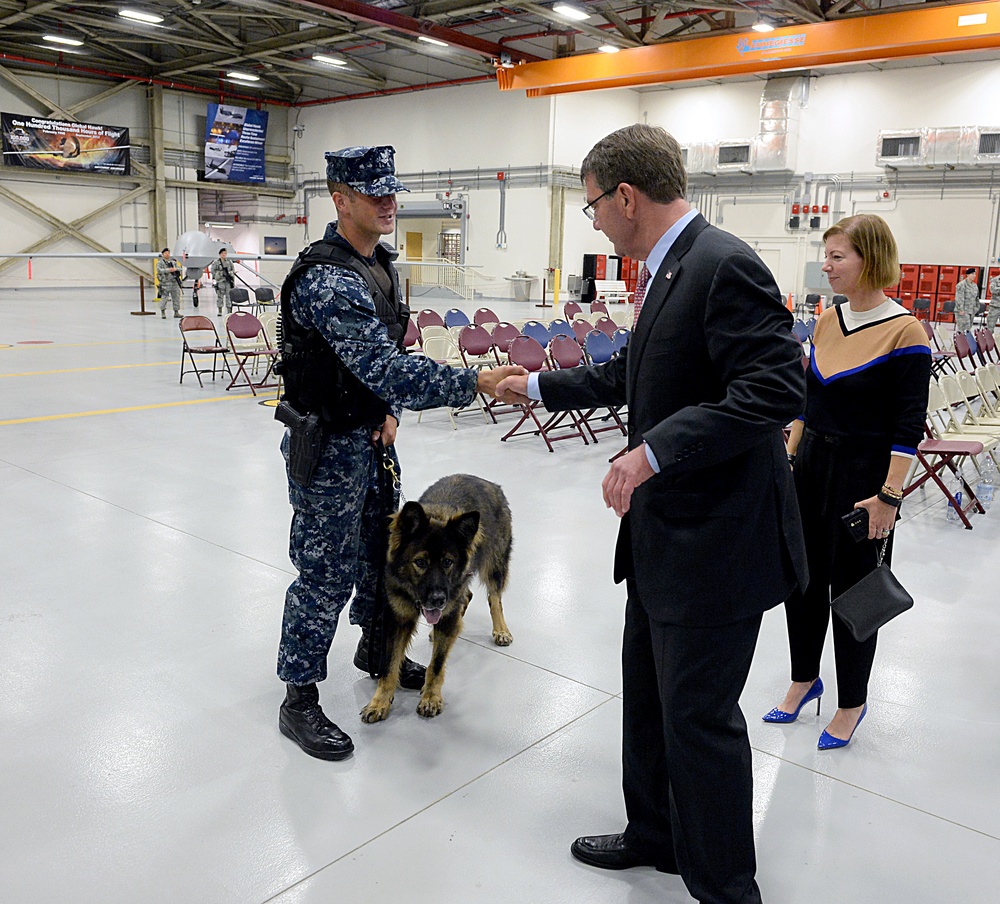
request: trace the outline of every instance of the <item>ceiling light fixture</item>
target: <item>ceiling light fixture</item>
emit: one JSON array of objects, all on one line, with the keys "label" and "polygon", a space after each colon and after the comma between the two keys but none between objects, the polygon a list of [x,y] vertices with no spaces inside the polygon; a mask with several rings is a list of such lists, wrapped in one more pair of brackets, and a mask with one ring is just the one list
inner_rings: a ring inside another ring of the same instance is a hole
[{"label": "ceiling light fixture", "polygon": [[59,35],[44,35],[43,40],[53,43],[76,47],[83,46],[84,41]]},{"label": "ceiling light fixture", "polygon": [[128,8],[119,9],[118,16],[147,24],[151,24],[155,25],[164,22],[163,17],[158,15]]},{"label": "ceiling light fixture", "polygon": [[229,229],[235,228],[235,225],[232,223],[206,222],[205,224],[206,228]]},{"label": "ceiling light fixture", "polygon": [[762,33],[770,32],[775,30],[775,26],[765,19],[760,17],[752,26],[752,30]]},{"label": "ceiling light fixture", "polygon": [[552,11],[569,19],[576,21],[583,21],[589,19],[590,15],[584,10],[566,3],[559,2],[552,7]]},{"label": "ceiling light fixture", "polygon": [[599,52],[611,54],[617,53],[621,50],[618,46],[607,44],[603,44],[597,48]]},{"label": "ceiling light fixture", "polygon": [[437,46],[446,47],[450,46],[446,42],[433,38],[423,35],[418,36],[419,41]]},{"label": "ceiling light fixture", "polygon": [[312,54],[312,59],[314,60],[328,65],[342,67],[347,65],[347,61],[345,60],[320,53]]},{"label": "ceiling light fixture", "polygon": [[252,74],[235,71],[227,72],[227,78],[237,81],[246,82],[255,82],[260,81],[260,77]]}]

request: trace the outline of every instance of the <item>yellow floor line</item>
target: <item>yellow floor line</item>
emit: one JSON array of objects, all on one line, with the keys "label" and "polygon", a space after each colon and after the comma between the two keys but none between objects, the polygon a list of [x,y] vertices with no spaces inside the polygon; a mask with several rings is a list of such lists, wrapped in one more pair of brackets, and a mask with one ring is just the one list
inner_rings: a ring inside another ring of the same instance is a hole
[{"label": "yellow floor line", "polygon": [[80,412],[4,420],[0,420],[0,426],[14,425],[63,419],[122,413],[207,403],[225,401],[233,399],[239,399],[254,398],[252,394],[235,395],[164,403],[111,409]]},{"label": "yellow floor line", "polygon": [[152,362],[134,364],[112,365],[43,371],[0,374],[0,378],[9,377],[30,377],[44,375],[75,373],[91,371],[101,371],[111,369],[122,369],[139,367],[162,366],[169,365],[175,367],[179,367],[179,361]]},{"label": "yellow floor line", "polygon": [[179,340],[178,336],[171,337],[125,340],[85,342],[81,343],[66,343],[50,342],[43,344],[4,343],[0,348],[5,348],[27,350],[39,350],[61,348],[102,346],[107,345],[119,345],[143,343],[161,343],[168,342],[175,343]]}]

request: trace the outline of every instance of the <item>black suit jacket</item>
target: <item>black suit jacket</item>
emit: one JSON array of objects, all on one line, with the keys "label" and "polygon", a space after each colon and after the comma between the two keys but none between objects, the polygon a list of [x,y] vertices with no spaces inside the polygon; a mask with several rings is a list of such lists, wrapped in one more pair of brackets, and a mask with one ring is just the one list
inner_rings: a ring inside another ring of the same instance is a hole
[{"label": "black suit jacket", "polygon": [[538,381],[543,400],[549,410],[628,403],[630,449],[647,442],[662,470],[635,490],[629,513],[622,519],[615,559],[615,582],[634,575],[642,604],[652,617],[667,623],[695,626],[726,624],[761,612],[785,600],[797,584],[805,587],[807,575],[801,529],[781,428],[803,411],[805,384],[799,344],[790,333],[792,320],[770,272],[748,245],[697,216],[681,233],[648,286],[642,311],[626,351],[605,365],[547,372]]}]

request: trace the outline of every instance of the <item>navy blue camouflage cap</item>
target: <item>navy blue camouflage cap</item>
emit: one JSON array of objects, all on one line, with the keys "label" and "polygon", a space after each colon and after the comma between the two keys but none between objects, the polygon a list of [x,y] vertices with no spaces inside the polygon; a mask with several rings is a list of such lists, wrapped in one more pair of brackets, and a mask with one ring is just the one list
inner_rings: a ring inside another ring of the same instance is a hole
[{"label": "navy blue camouflage cap", "polygon": [[409,190],[396,178],[394,170],[394,148],[390,146],[355,146],[325,153],[327,164],[327,180],[342,183],[363,194],[374,197],[381,197]]}]

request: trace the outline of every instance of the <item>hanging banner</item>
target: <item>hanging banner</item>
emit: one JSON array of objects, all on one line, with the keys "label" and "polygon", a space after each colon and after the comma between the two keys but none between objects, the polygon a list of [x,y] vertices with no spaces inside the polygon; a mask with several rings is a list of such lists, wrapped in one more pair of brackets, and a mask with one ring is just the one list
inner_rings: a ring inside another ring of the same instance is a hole
[{"label": "hanging banner", "polygon": [[51,119],[0,112],[0,124],[4,165],[73,172],[90,172],[119,175],[130,175],[130,147],[129,128]]},{"label": "hanging banner", "polygon": [[265,183],[265,142],[268,118],[267,111],[254,110],[223,104],[209,104],[207,112],[205,150],[205,179],[210,180],[246,183]]}]

